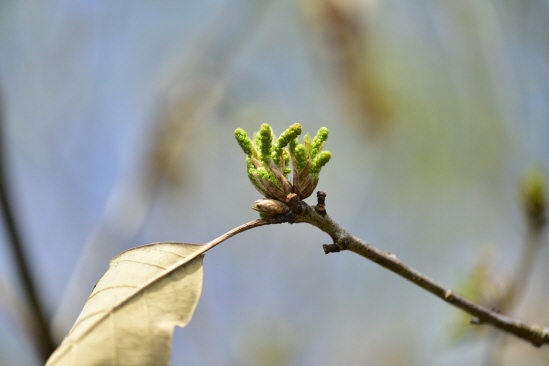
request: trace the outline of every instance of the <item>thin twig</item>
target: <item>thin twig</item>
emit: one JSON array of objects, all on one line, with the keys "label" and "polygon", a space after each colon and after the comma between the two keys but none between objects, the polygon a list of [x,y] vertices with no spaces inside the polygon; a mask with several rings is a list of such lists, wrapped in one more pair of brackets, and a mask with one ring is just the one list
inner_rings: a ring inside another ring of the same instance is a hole
[{"label": "thin twig", "polygon": [[344,250],[349,250],[367,258],[401,276],[435,295],[445,301],[467,312],[477,318],[480,323],[486,323],[518,337],[537,347],[549,344],[549,330],[513,319],[479,305],[453,291],[443,286],[404,263],[393,254],[376,248],[351,234],[334,221],[327,215],[324,204],[325,192],[319,192],[319,205],[313,208],[302,201],[289,203],[293,211],[292,217],[287,220],[291,223],[308,223],[317,227],[331,236],[334,244],[323,245],[326,253],[337,252]]},{"label": "thin twig", "polygon": [[51,335],[50,325],[46,317],[44,309],[37,292],[36,283],[32,276],[21,233],[14,213],[13,194],[10,190],[8,175],[8,153],[6,143],[6,134],[4,130],[4,113],[2,97],[0,94],[0,204],[8,239],[7,241],[11,248],[16,266],[15,266],[22,284],[24,293],[30,308],[30,313],[32,324],[30,328],[34,339],[38,347],[41,358],[45,361],[56,347]]}]

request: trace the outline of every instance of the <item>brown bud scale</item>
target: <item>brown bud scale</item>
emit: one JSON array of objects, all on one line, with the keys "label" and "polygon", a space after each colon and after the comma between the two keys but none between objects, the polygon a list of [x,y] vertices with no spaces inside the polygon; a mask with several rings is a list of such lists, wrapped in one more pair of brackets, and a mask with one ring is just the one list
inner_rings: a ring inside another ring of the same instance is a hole
[{"label": "brown bud scale", "polygon": [[260,199],[255,202],[256,207],[251,208],[257,211],[264,213],[268,215],[278,215],[286,213],[290,211],[290,208],[284,203],[280,201],[272,199]]}]

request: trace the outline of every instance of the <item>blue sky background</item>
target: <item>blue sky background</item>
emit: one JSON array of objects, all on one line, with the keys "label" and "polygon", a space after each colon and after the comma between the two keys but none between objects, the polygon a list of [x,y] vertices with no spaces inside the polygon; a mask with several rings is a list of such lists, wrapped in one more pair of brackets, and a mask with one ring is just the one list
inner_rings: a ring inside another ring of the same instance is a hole
[{"label": "blue sky background", "polygon": [[[41,296],[59,341],[68,332],[96,281],[107,268],[109,259],[127,248],[158,241],[204,243],[257,216],[250,208],[259,196],[246,178],[244,157],[231,134],[238,127],[257,132],[261,123],[270,123],[277,135],[296,121],[313,135],[322,125],[331,129],[326,149],[333,153],[332,161],[324,168],[318,188],[327,192],[328,213],[351,232],[379,248],[393,252],[410,265],[447,286],[455,289],[479,263],[494,275],[500,287],[512,278],[526,232],[516,186],[522,174],[534,165],[549,170],[549,38],[547,2],[391,0],[335,1],[79,1],[0,1],[0,84],[5,104],[5,139],[9,147],[10,173],[18,215]],[[353,253],[323,254],[322,247],[330,238],[308,225],[279,225],[245,232],[215,248],[206,256],[203,294],[192,322],[174,333],[173,365],[481,365],[491,349],[490,334],[456,343],[451,338],[459,312],[433,296]],[[4,234],[0,248],[0,361],[2,365],[39,365],[24,320],[26,307]],[[549,325],[548,246],[542,246],[523,298],[513,315],[543,325]],[[510,338],[503,364],[546,365],[549,353]]]}]

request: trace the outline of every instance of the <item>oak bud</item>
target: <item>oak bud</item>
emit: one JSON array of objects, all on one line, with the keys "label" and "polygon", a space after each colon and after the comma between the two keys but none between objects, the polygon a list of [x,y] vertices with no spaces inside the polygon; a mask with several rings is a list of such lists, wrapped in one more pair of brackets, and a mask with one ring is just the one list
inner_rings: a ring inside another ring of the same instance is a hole
[{"label": "oak bud", "polygon": [[255,207],[251,208],[257,211],[269,215],[278,215],[286,213],[290,211],[290,208],[284,203],[280,201],[272,199],[260,199],[255,202]]}]

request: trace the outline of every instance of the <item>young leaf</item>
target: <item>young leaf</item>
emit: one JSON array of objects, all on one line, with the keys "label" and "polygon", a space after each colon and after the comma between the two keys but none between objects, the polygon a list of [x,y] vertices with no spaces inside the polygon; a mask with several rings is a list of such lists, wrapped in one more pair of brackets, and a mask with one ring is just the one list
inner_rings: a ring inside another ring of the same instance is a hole
[{"label": "young leaf", "polygon": [[46,366],[75,365],[140,365],[167,366],[169,362],[173,330],[175,326],[184,327],[190,320],[200,297],[203,282],[202,255],[211,246],[168,242],[145,245],[128,250],[113,258],[107,271],[95,286],[73,328],[47,362]]}]

